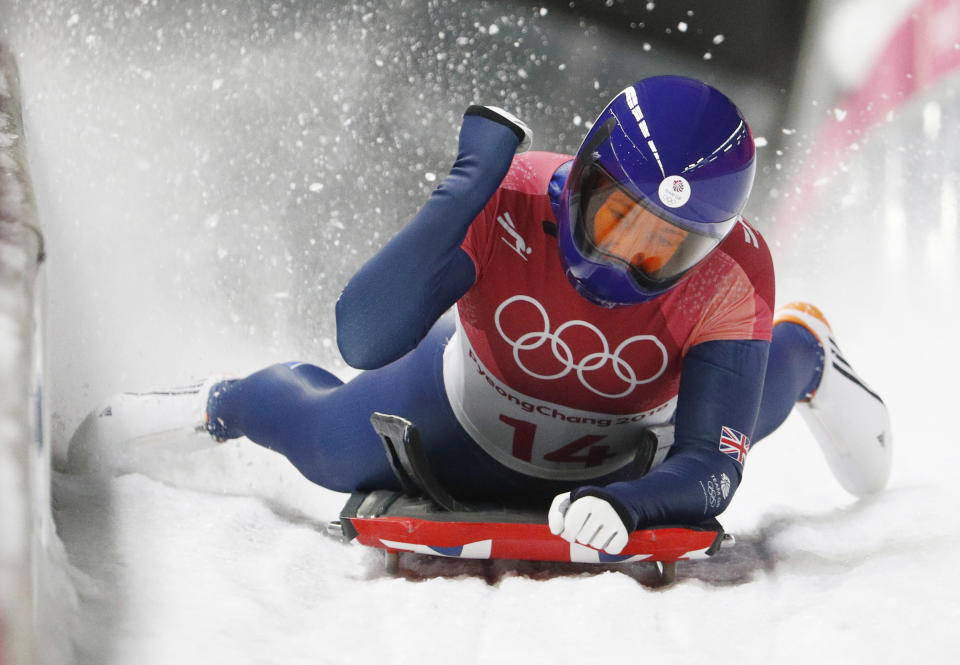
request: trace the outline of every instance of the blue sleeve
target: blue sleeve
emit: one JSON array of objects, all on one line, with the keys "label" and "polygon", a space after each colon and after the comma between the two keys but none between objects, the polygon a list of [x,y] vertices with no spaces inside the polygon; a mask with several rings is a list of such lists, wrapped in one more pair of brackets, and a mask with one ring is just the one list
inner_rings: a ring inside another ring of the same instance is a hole
[{"label": "blue sleeve", "polygon": [[667,459],[644,477],[631,481],[618,482],[602,487],[589,486],[580,488],[571,495],[573,499],[588,495],[597,496],[608,500],[631,530],[655,525],[674,524],[698,524],[721,513],[728,505],[741,480],[743,463],[720,450],[721,431],[724,427],[751,440],[761,401],[769,345],[766,341],[736,340],[706,342],[693,347],[684,359],[675,422],[675,442]]},{"label": "blue sleeve", "polygon": [[354,275],[336,303],[337,339],[342,356],[349,365],[363,369],[381,367],[415,348],[439,317],[471,287],[477,277],[472,260],[460,247],[471,223],[494,194],[509,168],[523,133],[511,123],[482,107],[471,107],[466,114],[460,131],[458,156],[446,178],[411,221]]}]

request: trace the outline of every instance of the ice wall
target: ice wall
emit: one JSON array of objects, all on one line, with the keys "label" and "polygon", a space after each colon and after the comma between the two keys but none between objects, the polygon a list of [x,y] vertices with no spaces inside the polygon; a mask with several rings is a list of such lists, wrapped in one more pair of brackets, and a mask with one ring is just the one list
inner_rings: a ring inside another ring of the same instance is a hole
[{"label": "ice wall", "polygon": [[0,41],[0,664],[15,665],[33,663],[39,652],[34,638],[33,623],[36,593],[33,569],[38,560],[40,542],[53,531],[49,503],[49,452],[44,446],[40,421],[39,378],[39,358],[42,348],[34,306],[42,304],[35,297],[35,279],[41,251],[41,243],[25,159],[16,64],[6,47]]}]

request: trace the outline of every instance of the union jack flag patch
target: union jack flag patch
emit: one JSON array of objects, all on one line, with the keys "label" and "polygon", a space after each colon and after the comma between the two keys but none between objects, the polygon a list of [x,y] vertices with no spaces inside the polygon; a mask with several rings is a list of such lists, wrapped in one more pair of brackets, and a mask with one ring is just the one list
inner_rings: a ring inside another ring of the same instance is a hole
[{"label": "union jack flag patch", "polygon": [[749,439],[743,434],[726,426],[722,426],[719,448],[720,452],[734,459],[742,465],[745,461],[746,455],[751,445]]}]

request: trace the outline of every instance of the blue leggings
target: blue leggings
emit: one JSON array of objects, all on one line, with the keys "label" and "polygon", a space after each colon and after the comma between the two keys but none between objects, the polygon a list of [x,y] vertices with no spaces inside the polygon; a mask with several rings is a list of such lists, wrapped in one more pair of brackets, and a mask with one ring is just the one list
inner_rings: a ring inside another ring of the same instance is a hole
[{"label": "blue leggings", "polygon": [[[428,457],[442,484],[454,488],[462,498],[498,498],[514,504],[537,503],[582,484],[537,479],[506,468],[482,451],[458,423],[446,399],[442,376],[442,349],[454,331],[453,317],[448,315],[441,319],[414,350],[382,368],[365,371],[346,384],[325,369],[305,363],[276,364],[242,379],[225,382],[212,391],[208,409],[213,434],[221,438],[246,437],[287,457],[307,479],[338,492],[399,488],[381,444],[368,419],[374,411],[403,416],[416,424]],[[808,395],[818,383],[824,354],[815,338],[801,326],[784,322],[774,327],[761,406],[753,440],[767,436],[785,420],[796,401]],[[599,485],[626,479],[615,473],[590,482]]]}]

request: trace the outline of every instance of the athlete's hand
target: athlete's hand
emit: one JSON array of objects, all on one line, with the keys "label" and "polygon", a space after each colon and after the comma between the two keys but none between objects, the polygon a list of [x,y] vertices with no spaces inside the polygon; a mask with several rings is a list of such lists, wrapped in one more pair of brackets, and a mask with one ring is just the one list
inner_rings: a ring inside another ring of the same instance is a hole
[{"label": "athlete's hand", "polygon": [[523,136],[516,150],[517,154],[527,151],[532,146],[533,136],[532,130],[521,120],[514,115],[499,107],[493,106],[485,106],[486,109],[499,117],[502,124],[507,124],[512,125],[518,132],[522,133]]},{"label": "athlete's hand", "polygon": [[629,532],[617,512],[606,500],[593,496],[584,496],[571,503],[569,491],[554,498],[548,514],[548,521],[551,532],[570,542],[575,542],[601,550],[611,554],[619,554],[628,542]]}]

